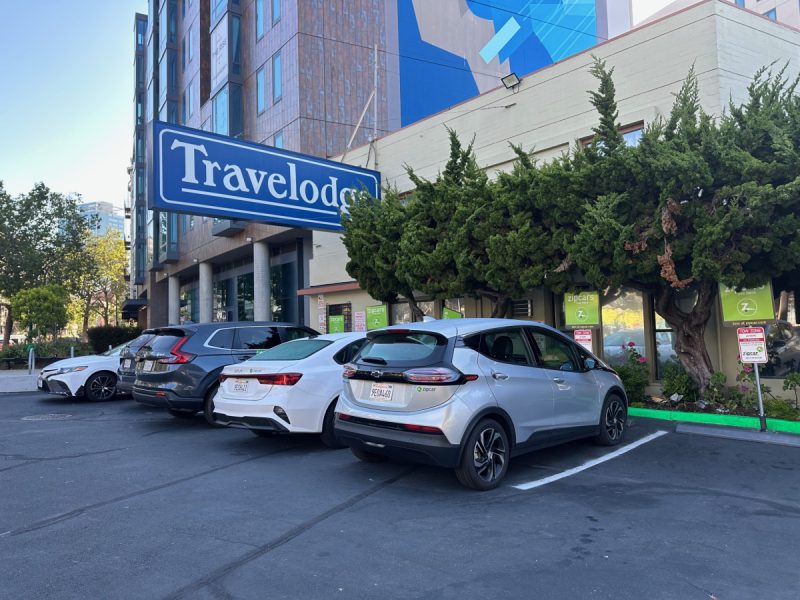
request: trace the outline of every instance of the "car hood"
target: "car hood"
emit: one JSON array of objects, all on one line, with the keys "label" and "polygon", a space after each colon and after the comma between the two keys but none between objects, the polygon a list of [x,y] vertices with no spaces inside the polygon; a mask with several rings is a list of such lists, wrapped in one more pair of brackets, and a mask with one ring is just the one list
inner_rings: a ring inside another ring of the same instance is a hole
[{"label": "car hood", "polygon": [[71,367],[82,366],[92,366],[101,365],[105,363],[109,365],[118,365],[119,357],[115,356],[89,355],[87,356],[83,356],[60,360],[50,364],[43,370],[48,371]]}]

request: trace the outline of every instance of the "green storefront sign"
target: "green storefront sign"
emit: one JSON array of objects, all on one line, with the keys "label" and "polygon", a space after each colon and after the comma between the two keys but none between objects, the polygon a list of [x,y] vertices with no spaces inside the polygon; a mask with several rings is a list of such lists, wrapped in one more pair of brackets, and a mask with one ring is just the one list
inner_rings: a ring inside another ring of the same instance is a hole
[{"label": "green storefront sign", "polygon": [[388,326],[388,309],[387,305],[379,305],[375,306],[367,306],[366,310],[367,330],[372,330]]},{"label": "green storefront sign", "polygon": [[345,319],[344,315],[334,315],[328,317],[328,333],[345,333]]},{"label": "green storefront sign", "polygon": [[721,284],[719,288],[724,326],[736,327],[749,324],[764,324],[773,322],[775,318],[771,283],[753,288],[744,288],[738,291]]},{"label": "green storefront sign", "polygon": [[575,328],[595,327],[600,325],[599,294],[597,291],[581,291],[577,292],[565,292],[564,300],[565,326]]},{"label": "green storefront sign", "polygon": [[459,311],[454,310],[444,307],[442,313],[442,319],[459,319],[464,317]]}]

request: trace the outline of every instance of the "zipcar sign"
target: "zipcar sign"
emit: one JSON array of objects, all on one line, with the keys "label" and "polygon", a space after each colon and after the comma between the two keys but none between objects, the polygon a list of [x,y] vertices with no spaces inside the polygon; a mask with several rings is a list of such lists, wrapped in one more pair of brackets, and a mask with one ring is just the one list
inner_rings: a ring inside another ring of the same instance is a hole
[{"label": "zipcar sign", "polygon": [[250,220],[311,229],[341,230],[341,213],[347,213],[352,193],[364,190],[378,199],[380,192],[380,173],[314,157],[205,132],[155,121],[152,126],[153,169],[151,191],[151,208],[238,220]]}]

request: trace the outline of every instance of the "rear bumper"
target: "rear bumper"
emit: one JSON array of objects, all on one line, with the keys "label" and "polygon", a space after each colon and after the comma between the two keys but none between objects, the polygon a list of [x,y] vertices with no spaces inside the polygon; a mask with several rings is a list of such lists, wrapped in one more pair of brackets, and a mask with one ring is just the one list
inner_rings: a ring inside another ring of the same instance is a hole
[{"label": "rear bumper", "polygon": [[127,375],[123,374],[118,371],[117,374],[118,378],[117,383],[117,392],[125,394],[131,394],[132,392],[135,380],[135,375]]},{"label": "rear bumper", "polygon": [[424,433],[409,432],[343,421],[337,418],[335,422],[336,435],[341,442],[354,448],[400,460],[405,460],[448,468],[458,467],[460,456],[460,446],[450,444],[444,436]]},{"label": "rear bumper", "polygon": [[289,433],[289,429],[276,418],[264,417],[242,416],[235,416],[214,412],[213,415],[215,422],[220,425],[237,428],[265,431],[277,433]]},{"label": "rear bumper", "polygon": [[132,391],[133,398],[138,402],[146,405],[155,407],[179,410],[193,410],[198,411],[203,409],[204,398],[184,397],[178,396],[170,390],[165,390],[154,388],[144,388],[133,384]]}]

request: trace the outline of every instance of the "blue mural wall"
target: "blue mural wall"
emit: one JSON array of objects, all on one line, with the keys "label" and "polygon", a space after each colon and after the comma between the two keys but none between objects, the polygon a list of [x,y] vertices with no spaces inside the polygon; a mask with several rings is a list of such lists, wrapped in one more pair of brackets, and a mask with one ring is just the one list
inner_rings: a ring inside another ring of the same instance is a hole
[{"label": "blue mural wall", "polygon": [[[507,70],[521,76],[587,49],[597,43],[597,29],[596,0],[466,0],[467,9],[477,18],[492,23],[491,29],[484,27],[480,31],[494,31],[490,37],[478,32],[463,32],[468,52],[478,54],[485,69],[480,71],[485,75],[491,62],[496,58],[503,63],[507,62]],[[423,39],[412,0],[398,0],[398,10],[401,107],[401,121],[403,126],[447,108],[479,93],[473,69],[478,70],[473,60],[472,68],[467,58]],[[428,30],[455,27],[442,13],[442,23],[428,23]],[[442,2],[455,2],[459,0],[438,0]]]}]

